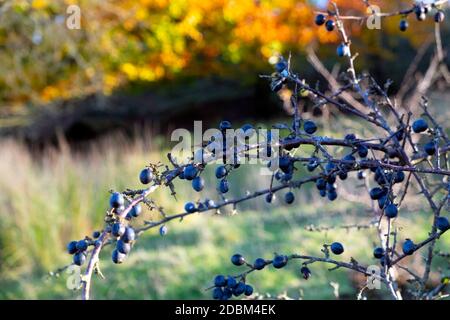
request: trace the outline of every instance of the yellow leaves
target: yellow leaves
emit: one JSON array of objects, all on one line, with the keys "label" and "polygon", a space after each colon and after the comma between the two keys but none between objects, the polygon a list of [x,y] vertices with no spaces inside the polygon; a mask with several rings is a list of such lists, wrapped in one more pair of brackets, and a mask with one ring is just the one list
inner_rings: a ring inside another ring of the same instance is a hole
[{"label": "yellow leaves", "polygon": [[136,80],[138,77],[138,68],[132,64],[130,63],[125,63],[121,65],[121,71],[125,73],[130,80]]},{"label": "yellow leaves", "polygon": [[164,69],[160,66],[156,66],[153,68],[149,66],[137,66],[129,63],[122,64],[120,69],[126,75],[128,79],[134,81],[138,80],[145,81],[154,81],[159,79],[163,77],[165,73]]},{"label": "yellow leaves", "polygon": [[44,102],[48,102],[53,100],[59,96],[59,91],[56,87],[52,86],[48,86],[46,87],[45,87],[41,94],[41,98]]},{"label": "yellow leaves", "polygon": [[31,6],[32,8],[37,10],[46,8],[48,5],[48,1],[46,0],[33,0]]}]

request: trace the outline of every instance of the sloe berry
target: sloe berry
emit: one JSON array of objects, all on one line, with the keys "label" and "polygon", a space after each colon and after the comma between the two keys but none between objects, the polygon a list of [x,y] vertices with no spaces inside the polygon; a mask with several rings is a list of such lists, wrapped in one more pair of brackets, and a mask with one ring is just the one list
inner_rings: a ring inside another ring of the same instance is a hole
[{"label": "sloe berry", "polygon": [[213,289],[213,295],[212,295],[214,300],[221,300],[223,297],[223,290],[221,288],[217,287]]},{"label": "sloe berry", "polygon": [[166,225],[162,225],[159,230],[159,232],[161,236],[165,236],[167,234],[168,230],[167,226]]},{"label": "sloe berry", "polygon": [[215,172],[216,178],[221,179],[227,175],[227,170],[225,166],[221,165],[222,166],[217,167]]},{"label": "sloe berry", "polygon": [[319,26],[323,25],[325,23],[326,19],[325,15],[321,14],[318,14],[315,18],[315,24]]},{"label": "sloe berry", "polygon": [[407,255],[412,255],[414,253],[416,246],[412,240],[408,239],[407,238],[403,244],[402,249],[404,254]]},{"label": "sloe berry", "polygon": [[311,272],[309,268],[305,266],[303,266],[300,270],[300,272],[305,280],[308,280],[310,278],[311,274]]},{"label": "sloe berry", "polygon": [[427,154],[430,155],[434,155],[436,151],[436,146],[434,142],[432,141],[424,145],[424,149]]},{"label": "sloe berry", "polygon": [[221,275],[217,275],[214,280],[214,285],[218,287],[222,287],[227,285],[227,278],[226,280],[225,276]]},{"label": "sloe berry", "polygon": [[219,191],[222,193],[227,193],[229,191],[229,187],[228,180],[226,179],[222,179],[219,184]]},{"label": "sloe berry", "polygon": [[131,249],[131,245],[128,243],[126,243],[121,239],[117,241],[116,246],[117,251],[123,254],[127,254],[129,253]]},{"label": "sloe berry", "polygon": [[239,266],[243,265],[245,262],[245,261],[244,257],[240,254],[235,254],[231,257],[231,261],[234,265]]},{"label": "sloe berry", "polygon": [[288,261],[288,257],[285,255],[279,255],[275,256],[272,262],[273,267],[278,269],[282,268],[286,265]]},{"label": "sloe berry", "polygon": [[140,172],[139,179],[142,184],[147,184],[151,182],[153,178],[153,173],[151,169],[149,168],[145,168]]},{"label": "sloe berry", "polygon": [[407,20],[401,20],[399,25],[399,29],[403,32],[407,30],[409,26],[409,24]]},{"label": "sloe berry", "polygon": [[253,290],[254,291],[252,286],[251,285],[247,285],[245,286],[245,290],[244,292],[245,296],[251,296],[253,294]]},{"label": "sloe berry", "polygon": [[204,179],[202,177],[198,176],[192,180],[192,186],[195,191],[199,192],[203,190],[204,186]]},{"label": "sloe berry", "polygon": [[129,212],[132,217],[137,217],[141,214],[142,210],[142,208],[140,204],[137,204],[131,208],[130,212]]},{"label": "sloe berry", "polygon": [[253,265],[256,270],[261,270],[265,267],[266,263],[265,259],[261,258],[257,258],[254,263],[254,265]]},{"label": "sloe berry", "polygon": [[73,259],[73,263],[78,266],[82,266],[84,263],[86,259],[86,254],[83,252],[78,252],[74,254]]},{"label": "sloe berry", "polygon": [[122,223],[118,222],[117,222],[112,225],[112,227],[111,232],[113,236],[118,237],[123,235],[125,231],[125,227]]},{"label": "sloe berry", "polygon": [[398,209],[396,205],[392,203],[391,203],[387,205],[385,209],[385,215],[389,218],[393,218],[397,217],[398,213]]},{"label": "sloe berry", "polygon": [[126,256],[125,254],[121,253],[116,249],[114,249],[112,253],[112,261],[116,264],[121,264],[125,260]]},{"label": "sloe berry", "polygon": [[310,120],[306,120],[304,124],[304,129],[306,133],[310,134],[314,134],[316,132],[317,128],[316,124],[312,121]]},{"label": "sloe berry", "polygon": [[385,252],[383,248],[379,247],[377,247],[376,249],[375,247],[373,254],[376,259],[381,259],[385,254]]},{"label": "sloe berry", "polygon": [[288,204],[292,204],[294,202],[295,198],[294,194],[292,193],[294,192],[288,192],[286,193],[284,198],[286,203]]},{"label": "sloe berry", "polygon": [[343,253],[344,252],[344,248],[342,244],[338,242],[335,242],[331,244],[330,248],[333,253],[337,255],[339,255]]},{"label": "sloe berry", "polygon": [[446,231],[446,230],[450,229],[450,225],[449,220],[445,217],[444,217],[440,216],[442,217],[438,217],[436,221],[436,227],[441,231]]},{"label": "sloe berry", "polygon": [[197,169],[194,165],[190,164],[184,168],[184,175],[185,179],[189,180],[193,180],[197,174],[198,170]]},{"label": "sloe berry", "polygon": [[196,207],[194,203],[190,202],[189,202],[187,203],[186,203],[184,208],[187,213],[194,213],[196,211]]},{"label": "sloe berry", "polygon": [[79,251],[83,251],[87,250],[88,246],[88,242],[85,240],[81,240],[76,243],[76,249]]},{"label": "sloe berry", "polygon": [[123,195],[118,192],[115,192],[111,195],[110,200],[110,205],[112,208],[116,208],[116,209],[124,205],[124,199]]},{"label": "sloe berry", "polygon": [[420,119],[415,120],[412,125],[412,128],[415,133],[420,133],[425,131],[428,129],[428,125],[426,121],[422,118],[418,118]]},{"label": "sloe berry", "polygon": [[77,248],[77,241],[72,241],[67,244],[67,250],[69,254],[73,254],[76,253],[78,249]]},{"label": "sloe berry", "polygon": [[133,228],[129,226],[127,226],[122,236],[122,240],[126,243],[127,243],[131,242],[135,240],[135,232]]},{"label": "sloe berry", "polygon": [[325,26],[327,30],[328,31],[330,32],[334,30],[335,26],[335,24],[334,20],[328,20],[327,22],[326,20]]}]

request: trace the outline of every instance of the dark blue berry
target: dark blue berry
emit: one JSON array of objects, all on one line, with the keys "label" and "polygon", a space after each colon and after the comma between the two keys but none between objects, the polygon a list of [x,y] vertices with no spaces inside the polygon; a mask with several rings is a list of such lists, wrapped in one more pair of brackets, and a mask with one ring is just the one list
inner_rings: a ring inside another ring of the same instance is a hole
[{"label": "dark blue berry", "polygon": [[221,165],[222,166],[217,167],[215,173],[215,175],[217,179],[221,179],[227,175],[227,170],[225,166]]},{"label": "dark blue berry", "polygon": [[278,73],[282,73],[283,71],[287,69],[288,66],[287,63],[283,60],[275,64],[275,69]]},{"label": "dark blue berry", "polygon": [[338,195],[336,191],[334,190],[329,191],[327,192],[327,196],[330,201],[333,201],[337,199]]},{"label": "dark blue berry", "polygon": [[235,295],[237,297],[241,295],[245,292],[246,287],[245,283],[241,282],[239,282],[233,289],[233,295]]},{"label": "dark blue berry", "polygon": [[190,164],[184,168],[184,175],[185,179],[189,180],[193,180],[197,174],[198,170],[197,169],[194,165]]},{"label": "dark blue berry", "polygon": [[311,274],[311,272],[309,268],[305,266],[303,266],[300,270],[300,272],[305,280],[308,280],[310,278]]},{"label": "dark blue berry", "polygon": [[320,190],[319,191],[319,195],[322,197],[326,197],[327,195],[327,191],[324,189]]},{"label": "dark blue berry", "polygon": [[356,135],[353,133],[348,133],[350,134],[346,134],[344,138],[344,140],[351,141],[357,140],[356,139]]},{"label": "dark blue berry", "polygon": [[266,263],[265,259],[261,258],[257,258],[254,263],[253,267],[257,270],[261,270],[265,267]]},{"label": "dark blue berry", "polygon": [[418,133],[426,131],[428,129],[428,125],[426,121],[422,118],[418,118],[420,119],[415,120],[412,125],[412,128],[415,133]]},{"label": "dark blue berry", "polygon": [[384,189],[377,187],[373,188],[372,188],[369,193],[372,200],[377,200],[386,195],[387,193],[387,189]]},{"label": "dark blue berry", "polygon": [[196,207],[194,203],[190,202],[189,202],[187,203],[186,203],[184,208],[187,213],[194,213],[196,211]]},{"label": "dark blue berry", "polygon": [[122,236],[122,240],[126,243],[128,243],[134,241],[136,236],[133,228],[128,226],[128,227],[125,228],[125,231]]},{"label": "dark blue berry", "polygon": [[328,20],[327,22],[326,20],[325,26],[327,30],[328,31],[330,32],[334,30],[335,26],[335,24],[334,20]]},{"label": "dark blue berry", "polygon": [[214,300],[221,300],[223,297],[223,290],[221,288],[217,287],[213,289],[213,295],[212,295]]},{"label": "dark blue berry", "polygon": [[432,141],[424,145],[424,149],[427,154],[430,155],[434,155],[436,151],[436,146],[434,142]]},{"label": "dark blue berry", "polygon": [[385,208],[385,215],[389,218],[393,218],[397,217],[398,213],[398,209],[396,205],[392,203],[389,203]]},{"label": "dark blue berry", "polygon": [[118,240],[116,246],[117,251],[123,254],[127,254],[129,253],[131,249],[131,245],[128,243],[126,243],[122,240]]},{"label": "dark blue berry", "polygon": [[237,283],[234,277],[230,276],[228,276],[227,279],[227,287],[231,289],[235,288],[237,284]]},{"label": "dark blue berry", "polygon": [[144,168],[140,173],[139,178],[141,183],[143,184],[147,184],[151,182],[153,178],[153,173],[151,169],[149,168]]},{"label": "dark blue berry", "polygon": [[362,158],[363,158],[367,157],[369,149],[365,146],[363,145],[359,145],[357,148],[358,155]]},{"label": "dark blue berry", "polygon": [[232,289],[226,287],[226,288],[223,289],[223,293],[222,300],[227,300],[231,298],[232,296]]},{"label": "dark blue berry", "polygon": [[166,225],[162,225],[159,230],[159,232],[161,236],[165,236],[167,234],[168,230],[167,226]]},{"label": "dark blue berry", "polygon": [[400,30],[403,32],[407,30],[409,26],[409,24],[407,20],[401,20],[399,26]]},{"label": "dark blue berry", "polygon": [[129,212],[132,217],[137,217],[141,214],[142,210],[142,208],[140,204],[137,204],[131,208],[130,212]]},{"label": "dark blue berry", "polygon": [[311,158],[313,159],[310,159],[307,165],[307,169],[309,172],[313,172],[319,165],[319,163],[316,158]]},{"label": "dark blue berry", "polygon": [[88,246],[88,242],[85,240],[81,240],[76,243],[76,249],[79,251],[83,251],[87,250]]},{"label": "dark blue berry", "polygon": [[449,220],[445,217],[438,217],[436,221],[436,226],[439,230],[444,232],[445,231],[449,229],[450,229],[450,225]]},{"label": "dark blue berry", "polygon": [[404,254],[407,255],[412,255],[414,252],[416,248],[416,246],[412,240],[408,239],[407,238],[403,244],[402,249]]},{"label": "dark blue berry", "polygon": [[379,199],[378,200],[378,204],[380,209],[382,209],[386,207],[390,202],[388,196],[386,195],[384,196],[383,196]]},{"label": "dark blue berry", "polygon": [[67,250],[69,254],[73,254],[77,252],[77,250],[78,250],[76,246],[77,246],[77,241],[72,241],[67,244]]},{"label": "dark blue berry", "polygon": [[100,237],[101,233],[100,231],[94,231],[92,235],[94,239],[96,239]]},{"label": "dark blue berry", "polygon": [[294,202],[295,198],[295,197],[293,192],[287,192],[285,195],[284,199],[287,204],[292,204]]},{"label": "dark blue berry", "polygon": [[342,244],[338,242],[335,242],[331,244],[330,248],[333,253],[337,255],[339,255],[343,253],[344,252],[344,248]]},{"label": "dark blue berry", "polygon": [[226,280],[225,276],[221,275],[217,275],[214,280],[214,285],[218,287],[222,287],[227,285],[227,278]]},{"label": "dark blue berry", "polygon": [[310,120],[306,120],[304,124],[304,129],[306,133],[310,134],[314,134],[316,132],[317,128],[316,124],[312,121]]},{"label": "dark blue berry", "polygon": [[325,190],[327,185],[327,183],[324,179],[320,178],[316,181],[316,186],[318,190]]},{"label": "dark blue berry", "polygon": [[285,255],[279,255],[275,256],[272,262],[273,267],[278,269],[282,268],[286,265],[288,261],[288,257]]},{"label": "dark blue berry", "polygon": [[325,23],[326,19],[325,15],[321,14],[318,14],[315,18],[315,24],[319,26],[323,25]]},{"label": "dark blue berry", "polygon": [[205,183],[203,178],[199,176],[198,176],[192,180],[192,186],[195,191],[199,192],[203,190],[204,186]]},{"label": "dark blue berry", "polygon": [[229,187],[228,180],[226,179],[222,179],[219,184],[219,191],[222,193],[227,193],[229,191]]},{"label": "dark blue berry", "polygon": [[110,200],[110,205],[112,208],[116,208],[116,209],[124,205],[125,200],[124,199],[123,195],[117,192],[115,192],[111,195]]},{"label": "dark blue berry", "polygon": [[383,248],[379,247],[377,247],[376,249],[375,247],[373,254],[376,259],[381,259],[385,254],[385,252]]},{"label": "dark blue berry", "polygon": [[121,223],[117,222],[112,225],[112,227],[111,232],[113,236],[117,237],[122,236],[125,232],[125,226]]},{"label": "dark blue berry", "polygon": [[267,203],[271,203],[273,201],[274,195],[275,194],[269,193],[268,193],[265,198],[265,199]]},{"label": "dark blue berry", "polygon": [[78,266],[82,266],[84,263],[86,259],[86,254],[83,252],[78,252],[74,254],[73,259],[73,263]]},{"label": "dark blue berry", "polygon": [[114,249],[112,253],[112,261],[116,264],[120,264],[125,260],[126,256],[125,254],[121,253],[116,249]]},{"label": "dark blue berry", "polygon": [[243,265],[245,262],[245,261],[244,257],[240,254],[235,254],[231,257],[231,261],[234,265],[239,266]]},{"label": "dark blue berry", "polygon": [[337,48],[337,50],[336,51],[338,56],[341,57],[347,56],[347,57],[351,55],[350,48],[348,45],[344,44],[340,44]]},{"label": "dark blue berry", "polygon": [[358,171],[357,176],[358,179],[361,180],[365,179],[366,175],[366,172],[364,171]]},{"label": "dark blue berry", "polygon": [[346,180],[348,177],[348,173],[345,171],[340,171],[338,175],[341,180]]},{"label": "dark blue berry", "polygon": [[404,181],[405,177],[405,173],[403,171],[399,171],[395,173],[394,180],[395,183],[400,183]]},{"label": "dark blue berry", "polygon": [[251,296],[253,294],[253,290],[254,291],[252,286],[251,285],[247,285],[245,286],[245,290],[244,292],[245,296]]}]

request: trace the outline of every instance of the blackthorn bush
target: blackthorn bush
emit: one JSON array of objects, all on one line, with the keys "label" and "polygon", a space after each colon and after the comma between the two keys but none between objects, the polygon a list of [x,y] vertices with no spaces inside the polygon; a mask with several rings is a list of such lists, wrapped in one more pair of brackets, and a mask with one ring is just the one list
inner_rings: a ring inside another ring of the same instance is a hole
[{"label": "blackthorn bush", "polygon": [[[92,275],[98,271],[100,250],[113,243],[112,261],[117,264],[123,263],[142,233],[158,226],[161,236],[167,233],[166,224],[173,220],[180,220],[189,215],[230,206],[235,212],[239,204],[259,197],[272,204],[277,193],[284,195],[284,203],[293,204],[295,199],[294,191],[307,184],[315,184],[315,191],[326,201],[334,201],[345,192],[340,191],[343,184],[366,191],[366,200],[372,201],[371,210],[379,241],[372,253],[381,268],[380,279],[394,299],[402,299],[402,293],[394,273],[406,272],[414,286],[404,291],[419,299],[435,299],[444,291],[442,286],[433,286],[430,275],[436,253],[436,243],[450,228],[448,219],[441,212],[447,209],[450,189],[448,156],[450,140],[443,125],[431,114],[425,92],[418,98],[421,114],[414,109],[408,110],[396,104],[389,96],[390,81],[380,83],[368,74],[359,74],[355,68],[355,60],[358,55],[352,53],[352,44],[344,24],[351,20],[366,21],[368,16],[342,16],[336,4],[332,3],[333,9],[315,16],[315,25],[338,34],[341,40],[337,53],[347,65],[339,79],[326,75],[332,93],[321,91],[322,83],[312,86],[292,70],[291,60],[280,56],[275,64],[273,74],[260,76],[269,81],[271,90],[278,92],[284,88],[291,92],[292,124],[277,124],[273,126],[283,134],[276,138],[271,132],[264,134],[265,140],[252,144],[245,142],[242,148],[227,145],[227,131],[234,127],[229,120],[220,121],[218,133],[224,143],[213,151],[209,150],[215,137],[200,147],[200,160],[195,151],[192,157],[183,162],[168,154],[169,165],[151,164],[141,171],[139,179],[146,189],[112,192],[105,218],[105,227],[92,239],[86,236],[83,240],[69,242],[67,252],[73,255],[73,263],[80,266],[89,258],[82,280],[82,298],[89,299]],[[312,275],[312,264],[325,263],[333,265],[331,269],[344,268],[368,277],[372,276],[369,266],[353,258],[346,262],[346,255],[354,254],[350,245],[344,255],[345,240],[324,245],[317,255],[293,254],[277,254],[271,259],[257,258],[252,265],[240,254],[233,255],[230,262],[244,271],[236,276],[216,275],[211,288],[213,299],[227,300],[233,296],[252,296],[254,289],[246,282],[251,272],[272,269],[264,267],[271,264],[276,270],[285,267],[289,261],[301,260],[300,276],[308,280]],[[150,196],[157,188],[167,187],[175,198],[176,192],[174,183],[176,179],[189,181],[196,192],[204,191],[204,169],[213,163],[212,156],[222,160],[216,170],[218,200],[200,199],[185,203],[184,212],[168,215]],[[230,189],[228,180],[254,150],[265,150],[267,155],[259,157],[269,169],[271,177],[269,186],[233,199],[224,198]],[[408,214],[404,204],[409,201],[408,194],[417,190],[426,202],[433,217],[428,236],[424,239],[406,239],[400,247],[400,233],[409,231],[398,227],[397,222]],[[333,120],[344,117],[363,124],[365,138],[352,132],[335,137],[317,135],[316,121],[303,119],[301,104],[331,110],[335,108],[340,114],[331,113]],[[438,25],[445,19],[443,8],[448,1],[438,0],[431,4],[415,3],[409,9],[379,16],[383,18],[400,17],[400,31],[407,31],[411,19],[406,19],[414,14],[419,21],[425,20],[428,12],[434,12],[437,59],[435,71],[446,68]],[[423,254],[425,267],[421,275],[403,265],[405,257],[416,254],[426,246],[429,251]],[[143,211],[141,205],[158,212],[160,217],[144,221],[142,226],[138,226]],[[254,127],[249,124],[241,127],[243,132],[253,135]],[[310,146],[307,152],[301,146]],[[279,163],[274,169],[272,163]],[[307,170],[299,170],[303,165]]]}]

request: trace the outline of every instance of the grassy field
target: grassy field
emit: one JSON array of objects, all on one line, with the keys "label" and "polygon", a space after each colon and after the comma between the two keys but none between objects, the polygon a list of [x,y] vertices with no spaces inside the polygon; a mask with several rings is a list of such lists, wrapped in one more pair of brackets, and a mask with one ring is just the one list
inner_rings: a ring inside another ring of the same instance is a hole
[{"label": "grassy field", "polygon": [[[346,249],[341,259],[348,261],[353,257],[364,264],[376,264],[371,255],[377,236],[374,228],[349,231],[341,228],[318,232],[308,231],[305,226],[337,227],[348,224],[368,224],[372,218],[367,195],[354,176],[340,186],[340,201],[330,202],[322,199],[308,187],[296,192],[297,199],[293,205],[267,205],[262,198],[238,207],[238,215],[223,209],[221,214],[207,213],[190,217],[180,223],[176,221],[168,225],[169,233],[162,238],[156,230],[151,230],[137,242],[126,262],[118,267],[110,261],[111,248],[105,249],[101,256],[103,273],[107,279],[95,278],[93,296],[97,299],[209,299],[211,293],[205,291],[216,274],[238,274],[242,268],[232,266],[229,259],[233,253],[239,252],[252,261],[259,257],[271,258],[274,252],[320,255],[321,244],[342,241]],[[68,275],[63,273],[58,277],[49,277],[47,272],[70,263],[71,257],[64,252],[67,241],[81,238],[102,226],[102,220],[108,203],[109,191],[140,187],[137,175],[142,167],[151,162],[162,160],[165,153],[157,140],[148,144],[149,139],[132,142],[124,138],[115,137],[95,144],[87,154],[80,155],[72,151],[62,142],[58,150],[47,151],[39,157],[33,156],[16,141],[1,141],[0,146],[0,236],[0,299],[78,299],[81,292],[67,289],[66,284]],[[299,271],[301,265],[298,261],[289,263],[286,269],[276,270],[270,267],[249,276],[247,281],[254,285],[256,292],[274,297],[286,295],[295,299],[354,299],[366,280],[351,272],[343,270],[328,271],[329,266],[322,264],[311,265],[313,276],[307,281],[301,278]],[[427,237],[430,216],[422,211],[421,198],[413,195],[403,208],[397,225],[408,232],[399,231],[402,238],[411,237],[419,240]],[[181,212],[185,201],[200,199],[187,182],[177,184],[177,202],[166,189],[158,191],[154,198],[170,213]],[[258,186],[268,187],[268,178],[259,176],[255,167],[249,167],[230,177],[231,195],[242,195]],[[210,173],[205,195],[215,199],[215,178]],[[421,258],[419,254],[412,263],[415,270],[422,271]],[[369,296],[384,298],[389,297],[382,291],[368,292]],[[444,250],[449,247],[450,239],[446,236],[439,245]],[[436,266],[446,266],[444,259],[436,259]],[[405,282],[408,275],[400,273],[400,282]],[[435,282],[440,280],[437,273],[432,275]],[[150,218],[150,212],[144,212],[144,218]],[[298,175],[305,174],[301,169]]]}]

